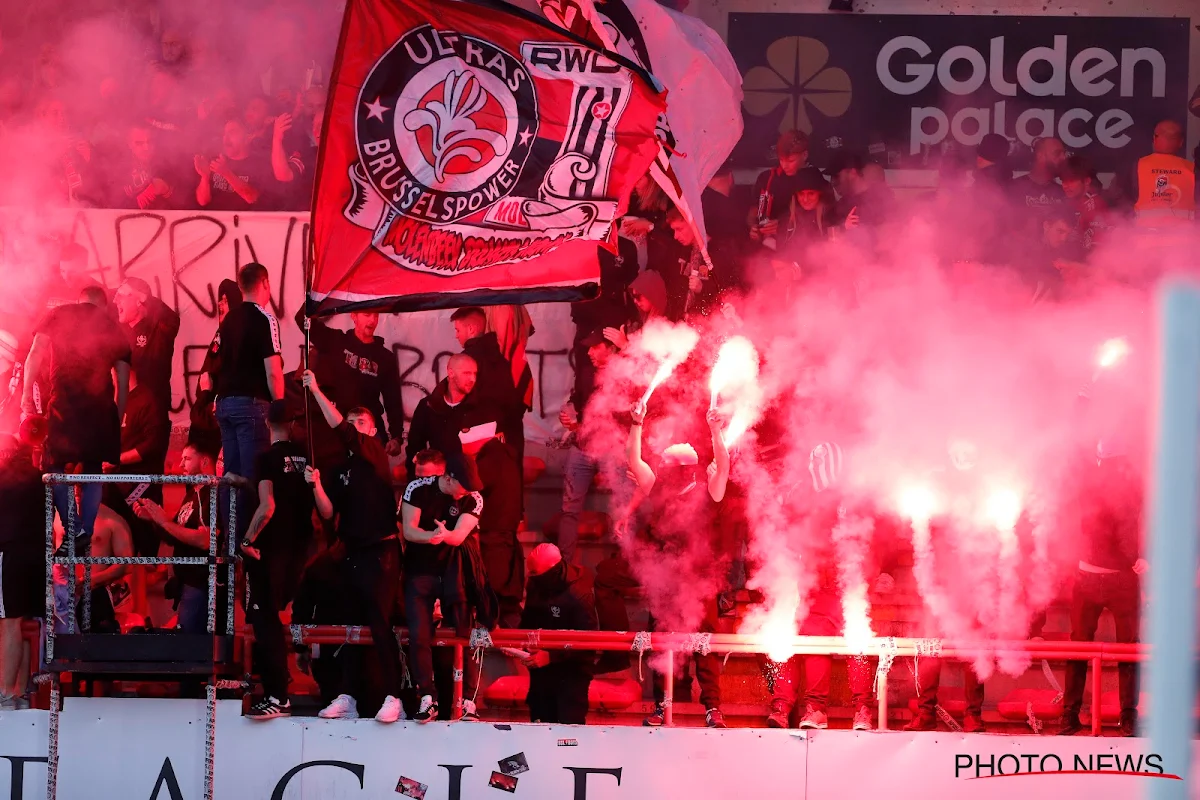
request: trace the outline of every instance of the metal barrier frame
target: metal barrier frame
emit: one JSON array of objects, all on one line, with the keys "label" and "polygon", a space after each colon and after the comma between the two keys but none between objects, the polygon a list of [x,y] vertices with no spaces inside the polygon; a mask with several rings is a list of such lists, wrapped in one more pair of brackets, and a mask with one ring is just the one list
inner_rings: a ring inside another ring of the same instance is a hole
[{"label": "metal barrier frame", "polygon": [[[575,649],[664,653],[667,660],[664,690],[667,726],[673,725],[674,654],[696,652],[698,634],[606,631],[523,630],[497,629],[489,634],[491,648]],[[997,655],[1027,654],[1033,659],[1088,661],[1093,675],[1091,691],[1091,734],[1099,737],[1102,727],[1101,712],[1102,696],[1101,665],[1148,661],[1151,649],[1145,645],[1100,642],[1006,641],[962,643],[940,641],[940,658],[969,662],[982,653]],[[929,657],[930,639],[877,637],[866,648],[851,646],[844,637],[796,636],[790,642],[791,655],[810,655],[888,657]],[[290,641],[296,645],[319,644],[372,644],[369,627],[328,625],[293,625],[287,630]],[[703,633],[704,644],[711,653],[763,655],[765,647],[759,637],[743,634]],[[461,709],[463,649],[472,645],[471,640],[449,635],[435,635],[431,645],[455,647],[454,709]],[[887,693],[888,671],[879,671],[876,689],[880,730],[887,730],[888,710]],[[251,673],[251,630],[247,629],[243,657],[247,681]],[[397,639],[402,645],[412,640],[406,628],[395,628]]]},{"label": "metal barrier frame", "polygon": [[[241,489],[228,479],[205,475],[67,474],[52,473],[42,476],[45,485],[47,586],[46,603],[45,661],[49,670],[53,659],[55,636],[55,615],[53,567],[59,565],[66,567],[68,592],[66,625],[68,634],[75,633],[77,565],[84,565],[82,630],[86,633],[91,623],[91,570],[93,565],[208,565],[208,600],[206,632],[214,637],[213,674],[206,688],[206,742],[204,799],[212,800],[214,788],[216,689],[216,614],[217,570],[223,566],[227,571],[226,603],[227,615],[225,636],[235,636],[235,596],[237,545],[233,532],[237,525],[235,492]],[[67,554],[64,558],[55,555],[53,528],[55,513],[53,490],[56,485],[78,486],[88,484],[152,484],[209,487],[209,552],[207,557],[94,557],[76,555],[75,501],[67,503],[67,517],[63,525]],[[47,800],[57,800],[58,737],[60,694],[59,674],[50,671],[51,690],[47,776]],[[218,554],[218,524],[219,490],[221,486],[230,487],[226,554]]]}]

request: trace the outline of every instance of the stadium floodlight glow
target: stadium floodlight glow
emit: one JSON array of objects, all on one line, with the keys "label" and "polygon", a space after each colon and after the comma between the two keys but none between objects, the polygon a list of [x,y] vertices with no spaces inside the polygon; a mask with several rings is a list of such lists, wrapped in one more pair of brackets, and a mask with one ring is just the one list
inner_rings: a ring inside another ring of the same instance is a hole
[{"label": "stadium floodlight glow", "polygon": [[1105,341],[1100,347],[1097,359],[1098,366],[1102,369],[1110,369],[1118,365],[1128,356],[1130,349],[1128,342],[1123,338],[1118,337]]}]

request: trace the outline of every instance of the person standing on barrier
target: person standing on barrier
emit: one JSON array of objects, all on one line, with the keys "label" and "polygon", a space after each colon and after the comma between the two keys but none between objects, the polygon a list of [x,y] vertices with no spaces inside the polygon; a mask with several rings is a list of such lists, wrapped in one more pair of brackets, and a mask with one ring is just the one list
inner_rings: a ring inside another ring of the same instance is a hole
[{"label": "person standing on barrier", "polygon": [[20,633],[24,620],[44,617],[46,576],[44,533],[45,521],[41,475],[33,463],[33,452],[27,444],[20,444],[11,434],[0,435],[0,507],[4,510],[0,517],[0,711],[14,709],[25,693],[30,661],[30,649]]},{"label": "person standing on barrier", "polygon": [[372,414],[364,408],[350,409],[344,417],[321,390],[314,373],[306,369],[301,378],[328,425],[341,440],[348,453],[341,466],[323,482],[319,471],[310,468],[308,478],[313,486],[317,512],[327,521],[337,517],[337,537],[345,544],[346,553],[342,563],[344,582],[354,614],[368,623],[374,645],[370,648],[356,647],[347,652],[347,662],[343,668],[343,691],[319,716],[326,719],[353,719],[359,717],[354,693],[364,685],[362,657],[369,651],[378,663],[385,698],[374,719],[379,722],[392,723],[402,718],[400,649],[390,621],[400,580],[400,545],[396,521],[396,505],[389,462]]},{"label": "person standing on barrier", "polygon": [[140,278],[128,277],[116,291],[113,302],[117,320],[132,352],[132,368],[137,372],[141,383],[157,398],[163,421],[166,421],[171,400],[171,388],[170,384],[175,343],[180,327],[179,314],[151,293],[150,286]]},{"label": "person standing on barrier", "polygon": [[[717,622],[717,585],[721,578],[713,573],[718,562],[706,537],[712,528],[711,515],[726,493],[730,461],[721,432],[721,419],[715,409],[706,413],[713,449],[713,461],[706,470],[700,470],[697,451],[689,444],[675,444],[665,449],[658,458],[658,469],[653,469],[642,459],[642,430],[647,410],[641,401],[632,407],[632,423],[627,444],[627,462],[637,488],[649,505],[649,545],[639,557],[667,564],[679,585],[693,587],[691,592],[679,593],[675,588],[649,587],[651,611],[649,630],[654,631],[664,620],[673,625],[694,625],[698,615],[700,632],[714,632]],[[677,677],[686,677],[688,662],[694,660],[707,727],[727,728],[720,707],[721,658],[712,652],[697,652],[690,658],[683,653],[676,660]],[[665,725],[667,710],[664,677],[656,670],[653,676],[655,709],[642,723],[650,728]],[[698,590],[703,594],[699,616],[695,609],[682,607]],[[684,696],[688,693],[682,680],[676,684]],[[634,572],[640,574],[653,567],[647,566]],[[705,593],[708,583],[713,591]]]},{"label": "person standing on barrier", "polygon": [[[153,524],[173,547],[173,557],[187,557],[208,558],[210,550],[211,490],[208,486],[187,485],[184,498],[174,518],[170,518],[159,504],[152,500],[143,498],[135,501],[133,508],[138,517]],[[174,565],[175,582],[174,596],[178,629],[185,634],[203,634],[207,632],[208,592],[209,567],[202,565]],[[186,476],[215,476],[217,453],[206,452],[201,443],[189,443],[183,449],[180,461],[180,471]],[[221,602],[225,569],[217,568],[217,628],[221,628],[225,603]],[[226,552],[218,535],[218,554]]]},{"label": "person standing on barrier", "polygon": [[[404,585],[404,595],[414,676],[420,701],[415,718],[421,724],[438,718],[439,710],[432,645],[434,633],[434,603],[441,598],[443,615],[447,624],[459,629],[468,625],[472,611],[465,602],[447,602],[456,587],[447,586],[450,564],[477,527],[483,511],[482,495],[464,489],[464,461],[456,459],[455,466],[460,475],[447,474],[446,458],[439,451],[425,450],[415,455],[414,464],[419,476],[406,486],[401,507],[403,532],[407,545]],[[463,719],[477,718],[473,701],[464,700]]]},{"label": "person standing on barrier", "polygon": [[[104,462],[117,463],[121,448],[121,424],[129,391],[130,349],[116,324],[106,313],[107,298],[103,289],[94,285],[83,290],[79,303],[55,307],[38,328],[27,361],[22,401],[23,419],[42,414],[34,392],[40,391],[46,414],[45,468],[50,473],[100,474]],[[75,519],[75,535],[82,546],[91,537],[103,492],[100,483],[84,484]],[[54,504],[66,526],[69,504],[74,502],[75,488],[61,483],[53,488]],[[114,392],[112,373],[117,378]]]},{"label": "person standing on barrier", "polygon": [[[1094,640],[1100,615],[1106,607],[1113,615],[1117,643],[1133,643],[1138,640],[1141,599],[1140,578],[1148,570],[1148,563],[1140,556],[1141,540],[1142,491],[1140,477],[1127,457],[1102,443],[1089,478],[1081,524],[1085,541],[1084,558],[1079,561],[1071,603],[1071,641],[1088,642]],[[1063,700],[1063,724],[1058,735],[1074,735],[1084,730],[1080,718],[1088,665],[1088,661],[1068,661]],[[1138,697],[1138,663],[1123,662],[1118,665],[1119,727],[1122,737],[1136,734]],[[1091,708],[1093,716],[1101,709]]]},{"label": "person standing on barrier", "polygon": [[316,474],[310,466],[305,449],[290,441],[291,418],[276,406],[269,417],[272,445],[258,460],[258,505],[241,546],[249,590],[247,617],[254,630],[256,654],[263,685],[264,698],[250,708],[247,717],[262,720],[291,715],[287,690],[288,676],[287,649],[280,614],[292,599],[299,582],[313,534],[312,519]]},{"label": "person standing on barrier", "polygon": [[[526,604],[519,627],[530,630],[599,630],[592,574],[583,567],[566,562],[555,545],[542,542],[531,551],[526,561]],[[529,669],[529,690],[526,700],[532,722],[585,725],[588,708],[588,692],[596,659],[595,651],[564,649],[560,650],[534,650],[524,662]]]},{"label": "person standing on barrier", "polygon": [[[240,269],[237,280],[245,302],[236,308],[231,308],[220,328],[220,357],[214,382],[216,397],[216,415],[221,433],[225,473],[243,477],[253,486],[257,480],[256,471],[257,460],[270,446],[267,423],[268,409],[273,402],[282,405],[284,394],[283,367],[279,323],[270,311],[270,284],[266,267],[251,262]],[[236,531],[230,531],[241,539],[247,529],[252,505],[246,491],[235,489],[236,507]],[[224,520],[228,505],[223,501],[221,510]]]}]

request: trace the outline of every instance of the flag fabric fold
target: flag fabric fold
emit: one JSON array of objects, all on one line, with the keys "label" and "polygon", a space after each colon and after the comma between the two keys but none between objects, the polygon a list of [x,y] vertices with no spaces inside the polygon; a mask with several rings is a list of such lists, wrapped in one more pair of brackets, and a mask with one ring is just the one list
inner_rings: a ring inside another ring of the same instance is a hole
[{"label": "flag fabric fold", "polygon": [[599,276],[598,247],[610,243],[635,181],[647,173],[659,149],[655,128],[665,106],[660,87],[642,67],[615,53],[608,53],[536,16],[497,0],[348,0],[335,64],[314,193],[312,262],[309,273],[308,312],[316,316],[357,309],[404,311],[474,305],[574,300],[594,294]]}]

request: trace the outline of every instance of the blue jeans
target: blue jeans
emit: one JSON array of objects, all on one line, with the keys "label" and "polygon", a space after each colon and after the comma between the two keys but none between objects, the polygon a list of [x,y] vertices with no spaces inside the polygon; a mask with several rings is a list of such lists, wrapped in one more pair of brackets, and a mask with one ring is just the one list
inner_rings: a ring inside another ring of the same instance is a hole
[{"label": "blue jeans", "polygon": [[578,541],[579,517],[584,508],[587,496],[599,467],[597,461],[589,456],[577,447],[572,447],[568,452],[564,467],[563,495],[557,545],[565,563],[570,564],[574,562]]},{"label": "blue jeans", "polygon": [[185,584],[180,587],[181,594],[177,610],[177,625],[180,632],[190,634],[203,634],[207,632],[208,607],[208,595],[207,590]]},{"label": "blue jeans", "polygon": [[[216,400],[216,415],[221,433],[225,473],[238,475],[247,479],[253,484],[256,480],[257,458],[270,448],[270,438],[267,420],[269,405],[267,401],[246,397],[223,397]],[[236,490],[236,541],[240,541],[248,528],[252,499],[242,490]],[[224,529],[228,531],[228,490],[222,488],[221,517]]]},{"label": "blue jeans", "polygon": [[[76,484],[55,484],[52,489],[54,505],[62,524],[65,536],[70,534],[67,530],[69,509],[74,508],[75,535],[91,537],[102,500],[104,485],[97,483],[79,485],[79,502],[76,503]],[[84,464],[80,472],[84,474],[99,474],[103,471],[98,464]],[[61,463],[49,467],[48,472],[65,472],[67,467]],[[76,552],[78,556],[88,555],[84,552]]]}]

